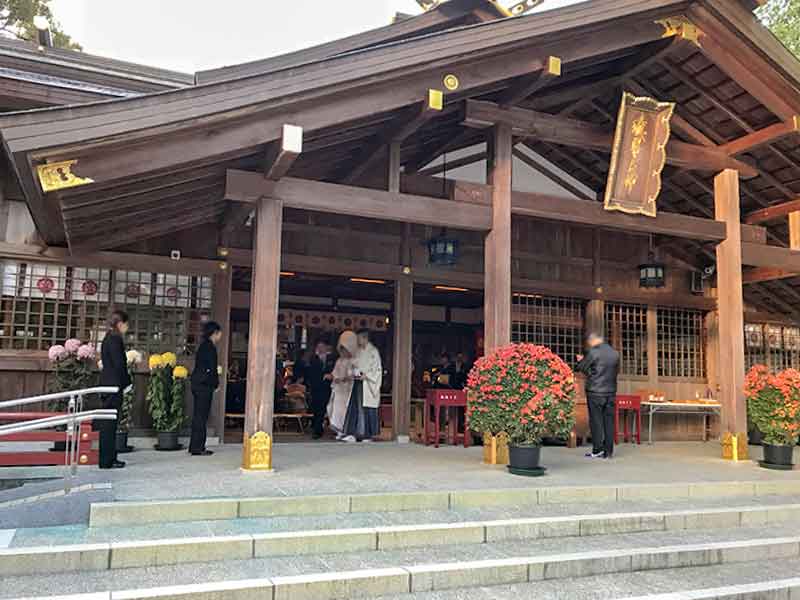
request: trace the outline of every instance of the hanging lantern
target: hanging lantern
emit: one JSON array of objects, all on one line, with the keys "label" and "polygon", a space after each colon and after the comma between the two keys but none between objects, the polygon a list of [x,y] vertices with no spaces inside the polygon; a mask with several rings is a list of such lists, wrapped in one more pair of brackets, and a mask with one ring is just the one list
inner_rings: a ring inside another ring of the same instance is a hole
[{"label": "hanging lantern", "polygon": [[456,264],[458,260],[459,241],[455,238],[446,236],[446,230],[442,229],[441,234],[428,240],[429,263],[432,265],[443,266],[451,266]]},{"label": "hanging lantern", "polygon": [[639,265],[639,282],[640,288],[661,288],[665,286],[665,264],[656,261],[651,236],[650,241],[650,249],[648,255],[648,259],[646,263]]}]

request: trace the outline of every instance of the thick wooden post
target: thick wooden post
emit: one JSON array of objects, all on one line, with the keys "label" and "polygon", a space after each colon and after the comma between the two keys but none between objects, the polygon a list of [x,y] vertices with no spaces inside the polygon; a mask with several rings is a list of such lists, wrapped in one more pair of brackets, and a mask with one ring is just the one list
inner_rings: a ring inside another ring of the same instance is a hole
[{"label": "thick wooden post", "polygon": [[658,315],[656,306],[648,306],[647,313],[647,347],[648,369],[648,385],[651,392],[658,391],[659,382],[658,365]]},{"label": "thick wooden post", "polygon": [[494,126],[488,146],[487,175],[487,183],[492,186],[492,228],[485,240],[484,334],[485,351],[487,352],[511,342],[511,304],[512,300],[511,275],[511,214],[513,147],[511,124],[499,123]]},{"label": "thick wooden post", "polygon": [[740,202],[738,172],[728,169],[716,176],[714,184],[715,194],[715,218],[726,223],[726,240],[717,245],[718,301],[719,362],[725,367],[720,380],[720,392],[722,408],[721,430],[724,444],[727,440],[729,449],[731,436],[737,436],[740,458],[745,458],[747,449],[747,418],[744,394],[744,339],[741,246]]},{"label": "thick wooden post", "polygon": [[605,335],[605,302],[602,300],[595,299],[588,302],[586,310],[585,335],[592,333],[596,333],[602,336]]},{"label": "thick wooden post", "polygon": [[410,276],[404,275],[395,282],[393,335],[394,333],[393,371],[392,392],[393,390],[392,411],[393,437],[399,442],[408,442],[410,429],[411,407],[412,348],[413,308],[413,282]]},{"label": "thick wooden post", "polygon": [[215,276],[213,283],[213,319],[220,324],[223,330],[223,337],[218,347],[219,364],[222,368],[222,373],[220,377],[220,385],[215,395],[211,410],[210,420],[214,425],[216,434],[219,438],[219,443],[224,444],[225,409],[230,340],[231,336],[230,325],[232,270],[231,265],[224,265],[227,267]]},{"label": "thick wooden post", "polygon": [[282,201],[262,197],[257,207],[254,234],[253,267],[253,278],[251,296],[245,427],[245,447],[244,466],[253,465],[252,455],[248,455],[249,441],[259,432],[272,435],[276,365],[277,325],[280,277],[282,218]]}]

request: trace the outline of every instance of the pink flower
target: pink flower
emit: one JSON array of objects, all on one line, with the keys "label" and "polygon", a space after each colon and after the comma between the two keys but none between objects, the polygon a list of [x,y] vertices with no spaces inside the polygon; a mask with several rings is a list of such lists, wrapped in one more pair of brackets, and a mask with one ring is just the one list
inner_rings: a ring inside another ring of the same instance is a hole
[{"label": "pink flower", "polygon": [[82,345],[81,341],[78,339],[72,338],[65,341],[64,347],[67,353],[71,354],[75,354]]},{"label": "pink flower", "polygon": [[87,344],[82,344],[77,350],[77,355],[79,359],[86,360],[93,360],[95,356],[95,348]]},{"label": "pink flower", "polygon": [[57,362],[67,357],[68,353],[64,346],[60,345],[54,345],[49,348],[48,353],[48,357],[51,362]]}]

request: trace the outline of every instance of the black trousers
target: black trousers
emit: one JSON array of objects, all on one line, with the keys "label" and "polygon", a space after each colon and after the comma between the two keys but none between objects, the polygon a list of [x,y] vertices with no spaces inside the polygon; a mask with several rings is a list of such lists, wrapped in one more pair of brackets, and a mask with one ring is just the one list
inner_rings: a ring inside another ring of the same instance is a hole
[{"label": "black trousers", "polygon": [[599,395],[588,393],[587,400],[589,407],[590,426],[591,430],[593,449],[594,453],[604,452],[609,456],[613,455],[614,447],[614,417],[615,395]]},{"label": "black trousers", "polygon": [[[99,432],[99,466],[105,468],[110,468],[117,459],[116,442],[116,437],[118,422],[115,418],[115,420],[104,420],[95,422],[95,427]],[[119,411],[122,405],[122,393],[105,395],[101,396],[102,407],[105,409],[115,409]]]},{"label": "black trousers", "polygon": [[194,400],[193,407],[193,414],[191,426],[191,434],[189,451],[193,453],[197,453],[205,451],[206,447],[207,429],[207,423],[213,398],[214,391],[207,387],[192,387],[192,392]]},{"label": "black trousers", "polygon": [[312,392],[311,407],[313,415],[312,420],[312,431],[314,435],[322,435],[324,428],[324,422],[331,393],[329,388],[323,388]]}]

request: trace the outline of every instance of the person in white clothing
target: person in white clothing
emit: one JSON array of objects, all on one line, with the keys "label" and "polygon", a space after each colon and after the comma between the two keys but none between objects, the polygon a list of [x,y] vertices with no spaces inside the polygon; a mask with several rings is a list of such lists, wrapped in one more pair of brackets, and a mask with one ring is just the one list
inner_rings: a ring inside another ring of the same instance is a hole
[{"label": "person in white clothing", "polygon": [[344,331],[340,336],[337,347],[338,359],[332,372],[325,376],[332,382],[331,391],[331,399],[328,405],[328,415],[331,428],[336,432],[336,437],[339,441],[344,438],[345,420],[352,392],[354,380],[352,371],[355,357],[358,352],[357,335],[351,331]]},{"label": "person in white clothing", "polygon": [[379,435],[380,431],[378,412],[383,372],[381,358],[377,349],[369,340],[369,330],[359,330],[358,335],[358,351],[353,366],[353,385],[344,425],[345,441],[351,442],[360,441],[370,441]]}]

